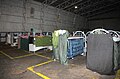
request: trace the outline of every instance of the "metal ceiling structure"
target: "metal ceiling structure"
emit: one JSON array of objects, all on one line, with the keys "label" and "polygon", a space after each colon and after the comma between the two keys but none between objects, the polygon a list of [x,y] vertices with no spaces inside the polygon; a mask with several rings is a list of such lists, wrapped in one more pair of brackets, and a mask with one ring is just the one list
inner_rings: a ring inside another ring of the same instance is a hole
[{"label": "metal ceiling structure", "polygon": [[[120,0],[34,0],[40,2],[41,2],[41,3],[49,5],[60,9],[68,11],[73,13],[78,14],[82,16],[88,17],[96,15],[102,13],[110,11],[115,9],[120,8]],[[76,5],[78,8],[75,8]]]}]

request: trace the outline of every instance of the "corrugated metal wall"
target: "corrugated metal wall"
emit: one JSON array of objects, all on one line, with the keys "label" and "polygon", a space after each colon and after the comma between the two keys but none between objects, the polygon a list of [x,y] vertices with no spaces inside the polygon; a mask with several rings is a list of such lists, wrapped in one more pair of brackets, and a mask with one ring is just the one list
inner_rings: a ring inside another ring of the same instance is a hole
[{"label": "corrugated metal wall", "polygon": [[30,0],[0,0],[0,32],[17,32],[30,31],[30,28],[34,28],[38,30],[47,31],[52,31],[56,29],[66,29],[70,31],[78,30],[79,27],[79,29],[84,27],[85,23],[85,18],[82,17],[59,9],[51,7],[51,6],[44,5],[38,2],[37,2]]},{"label": "corrugated metal wall", "polygon": [[96,28],[100,28],[101,27],[105,29],[116,30],[120,30],[120,11],[118,10],[114,10],[116,11],[113,11],[106,13],[98,15],[88,18],[88,25],[90,30],[91,28],[91,30]]}]

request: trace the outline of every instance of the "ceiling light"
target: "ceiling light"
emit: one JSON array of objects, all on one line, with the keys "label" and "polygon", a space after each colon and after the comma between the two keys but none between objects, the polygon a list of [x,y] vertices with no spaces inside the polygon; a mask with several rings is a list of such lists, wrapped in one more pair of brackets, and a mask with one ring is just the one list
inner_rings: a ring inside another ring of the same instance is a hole
[{"label": "ceiling light", "polygon": [[79,7],[75,6],[75,10],[76,9]]}]

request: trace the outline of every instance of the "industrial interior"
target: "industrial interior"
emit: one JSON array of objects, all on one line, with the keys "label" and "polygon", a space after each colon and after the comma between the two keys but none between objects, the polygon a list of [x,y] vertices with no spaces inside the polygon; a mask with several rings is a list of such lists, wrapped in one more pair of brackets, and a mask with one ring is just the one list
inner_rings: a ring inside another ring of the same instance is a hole
[{"label": "industrial interior", "polygon": [[0,79],[120,79],[120,0],[0,0]]}]

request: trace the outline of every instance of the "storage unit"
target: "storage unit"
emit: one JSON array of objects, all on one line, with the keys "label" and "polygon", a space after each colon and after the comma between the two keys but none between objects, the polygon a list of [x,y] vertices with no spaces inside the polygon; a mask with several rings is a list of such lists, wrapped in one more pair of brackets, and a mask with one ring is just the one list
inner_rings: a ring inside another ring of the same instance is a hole
[{"label": "storage unit", "polygon": [[78,37],[83,38],[84,42],[84,51],[83,55],[86,56],[87,45],[86,36],[84,32],[82,31],[75,31],[73,34],[74,39],[76,37]]},{"label": "storage unit", "polygon": [[83,37],[69,37],[68,40],[68,56],[67,54],[68,58],[72,58],[77,55],[82,54],[84,51],[84,41]]}]

